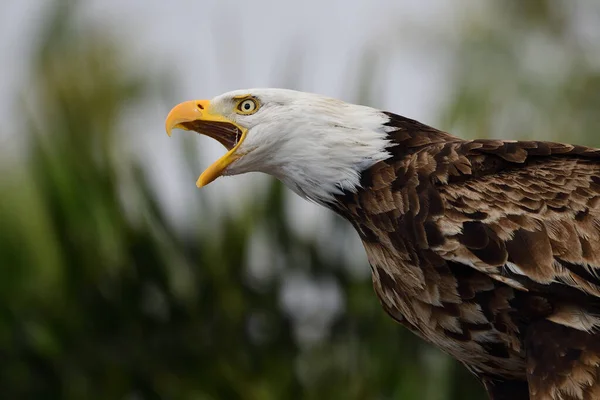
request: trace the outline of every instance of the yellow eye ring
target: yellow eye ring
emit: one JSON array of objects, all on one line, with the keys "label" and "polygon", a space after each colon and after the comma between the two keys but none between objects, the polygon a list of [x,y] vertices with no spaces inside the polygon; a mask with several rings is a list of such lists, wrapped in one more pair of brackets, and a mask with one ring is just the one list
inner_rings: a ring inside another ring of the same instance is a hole
[{"label": "yellow eye ring", "polygon": [[243,100],[238,103],[237,108],[238,113],[246,115],[249,115],[254,113],[258,110],[259,106],[259,104],[257,100],[253,98],[248,98]]}]

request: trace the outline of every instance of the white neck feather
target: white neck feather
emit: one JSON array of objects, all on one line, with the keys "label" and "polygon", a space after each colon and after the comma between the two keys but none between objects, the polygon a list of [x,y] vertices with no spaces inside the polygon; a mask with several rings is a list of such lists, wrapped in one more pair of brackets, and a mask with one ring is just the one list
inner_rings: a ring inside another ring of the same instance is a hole
[{"label": "white neck feather", "polygon": [[230,173],[235,174],[244,171],[253,170],[268,173],[278,178],[292,190],[301,196],[320,204],[326,204],[334,200],[334,196],[341,194],[345,191],[356,192],[360,186],[360,173],[377,162],[389,158],[387,133],[391,128],[384,125],[390,118],[378,110],[315,95],[306,95],[279,109],[275,104],[269,112],[269,119],[255,126],[248,134],[248,146],[256,148],[252,152],[252,157],[244,157],[232,166]]},{"label": "white neck feather", "polygon": [[386,150],[388,143],[384,124],[387,120],[382,119],[383,113],[377,112],[359,116],[346,120],[346,126],[334,123],[329,127],[324,127],[320,130],[303,136],[302,142],[312,141],[310,145],[306,144],[307,151],[303,154],[295,154],[298,159],[283,166],[279,174],[273,173],[291,189],[301,196],[320,204],[325,204],[334,200],[334,196],[341,194],[345,191],[355,193],[360,187],[361,172],[369,168],[379,161],[389,158],[390,154]]}]

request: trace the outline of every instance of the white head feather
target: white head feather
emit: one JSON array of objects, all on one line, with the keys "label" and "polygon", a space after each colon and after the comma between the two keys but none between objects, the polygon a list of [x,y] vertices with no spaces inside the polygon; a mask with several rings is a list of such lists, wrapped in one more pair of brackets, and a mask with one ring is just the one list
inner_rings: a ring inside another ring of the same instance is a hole
[{"label": "white head feather", "polygon": [[[275,176],[301,196],[322,204],[330,201],[345,190],[355,192],[359,187],[360,173],[377,162],[389,158],[387,134],[389,117],[380,111],[369,107],[351,104],[320,95],[284,89],[249,89],[225,93],[211,100],[211,112],[216,112],[248,130],[246,137],[237,150],[243,156],[228,166],[223,175],[233,175],[257,171]],[[250,95],[259,100],[260,107],[254,114],[244,115],[236,112],[236,97]]]}]

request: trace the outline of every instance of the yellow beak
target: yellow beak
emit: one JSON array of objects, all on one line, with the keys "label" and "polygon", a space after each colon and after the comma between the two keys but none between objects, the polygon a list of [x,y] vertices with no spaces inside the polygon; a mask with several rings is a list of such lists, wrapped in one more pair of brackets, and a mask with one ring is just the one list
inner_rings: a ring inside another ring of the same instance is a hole
[{"label": "yellow beak", "polygon": [[202,187],[208,184],[222,175],[228,166],[243,155],[236,152],[239,147],[245,138],[247,130],[219,114],[211,113],[210,101],[206,100],[194,100],[180,103],[171,110],[166,118],[165,125],[166,132],[170,136],[173,129],[192,130],[215,139],[225,146],[228,152],[210,166],[201,174],[196,183],[197,187]]}]

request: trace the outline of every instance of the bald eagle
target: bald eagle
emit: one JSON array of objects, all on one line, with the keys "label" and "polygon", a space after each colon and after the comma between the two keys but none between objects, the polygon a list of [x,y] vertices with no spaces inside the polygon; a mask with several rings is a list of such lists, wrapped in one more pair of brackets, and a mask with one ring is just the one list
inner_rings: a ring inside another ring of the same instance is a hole
[{"label": "bald eagle", "polygon": [[481,380],[491,399],[600,399],[600,150],[582,146],[539,141],[465,140],[399,115],[314,94],[281,89],[254,89],[229,92],[209,100],[188,101],[175,106],[167,116],[166,129],[170,136],[173,128],[195,131],[218,140],[229,151],[200,175],[196,185],[205,186],[220,176],[259,171],[274,176],[299,195],[333,210],[351,223],[362,240],[371,268],[374,289],[386,313],[412,332],[456,358]]}]

